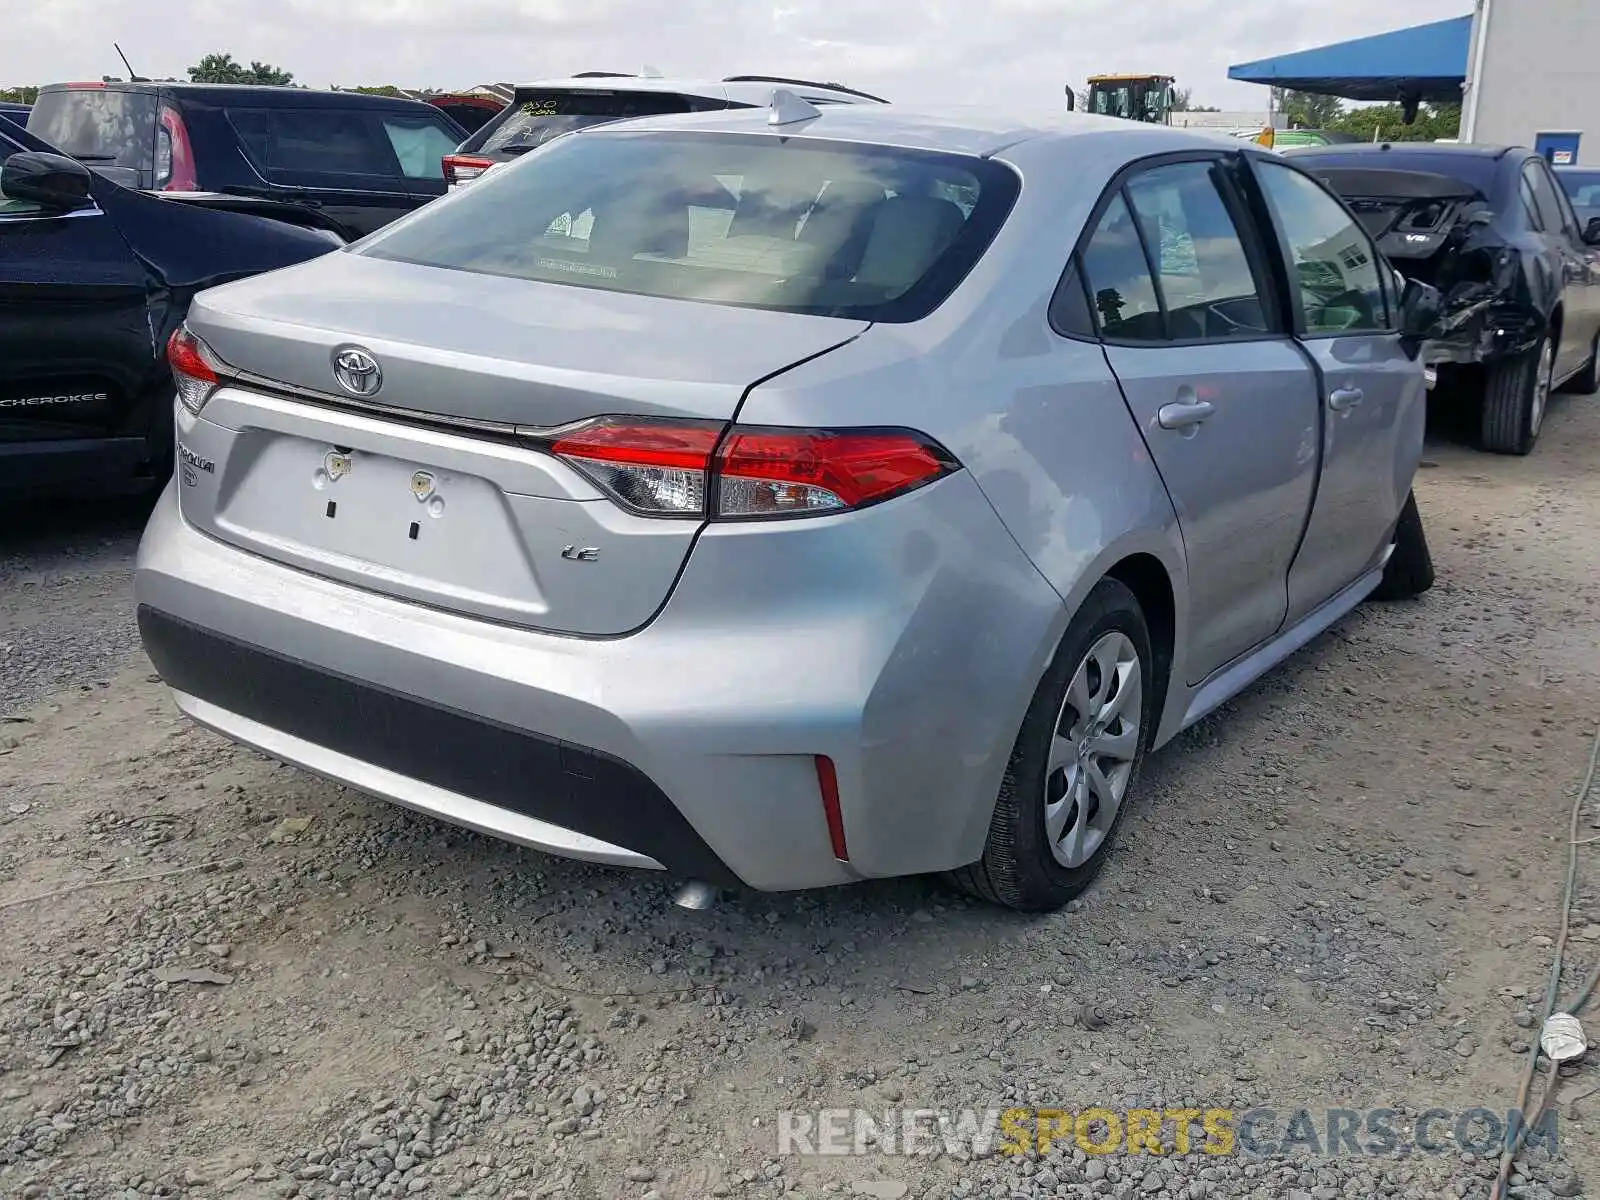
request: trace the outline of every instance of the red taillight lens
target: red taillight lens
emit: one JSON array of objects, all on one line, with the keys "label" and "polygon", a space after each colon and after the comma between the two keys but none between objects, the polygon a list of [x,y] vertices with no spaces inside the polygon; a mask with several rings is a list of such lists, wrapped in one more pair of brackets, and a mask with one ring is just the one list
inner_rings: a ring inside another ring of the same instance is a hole
[{"label": "red taillight lens", "polygon": [[702,517],[706,510],[707,478],[711,455],[724,426],[719,422],[646,422],[608,416],[584,423],[556,437],[550,451],[571,463],[623,505],[646,515]]},{"label": "red taillight lens", "polygon": [[442,157],[441,162],[444,176],[447,184],[465,182],[476,178],[495,165],[495,161],[484,157],[471,155],[451,154]]},{"label": "red taillight lens", "polygon": [[718,454],[718,517],[733,518],[801,514],[860,508],[923,485],[956,468],[955,460],[937,444],[908,430],[822,430],[744,429],[735,427]]},{"label": "red taillight lens", "polygon": [[183,326],[172,333],[167,346],[167,357],[173,372],[178,397],[190,412],[198,414],[220,383],[219,367],[220,362],[204,343]]},{"label": "red taillight lens", "polygon": [[166,191],[192,191],[198,188],[192,146],[182,115],[168,106],[161,110],[157,153],[156,182],[159,189]]},{"label": "red taillight lens", "polygon": [[860,508],[912,490],[959,468],[955,459],[937,443],[914,431],[899,429],[817,430],[736,426],[725,435],[722,423],[703,421],[654,421],[604,416],[575,426],[554,437],[549,450],[569,462],[624,506],[645,515],[745,519],[814,515]]}]

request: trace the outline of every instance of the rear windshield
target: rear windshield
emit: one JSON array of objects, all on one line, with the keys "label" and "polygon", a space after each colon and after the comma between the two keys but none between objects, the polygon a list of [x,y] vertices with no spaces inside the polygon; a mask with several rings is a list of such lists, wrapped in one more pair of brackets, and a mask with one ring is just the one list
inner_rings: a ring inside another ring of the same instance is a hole
[{"label": "rear windshield", "polygon": [[679,94],[656,92],[622,92],[607,90],[519,89],[511,105],[463,146],[464,151],[488,154],[528,152],[559,135],[583,127],[632,117],[686,113],[697,108],[722,107],[721,102],[693,101]]},{"label": "rear windshield", "polygon": [[1018,190],[1017,176],[1000,163],[964,156],[757,135],[640,133],[613,130],[566,138],[393,227],[359,251],[383,259],[589,288],[724,304],[894,322],[918,320],[944,300],[982,254],[1009,212]]},{"label": "rear windshield", "polygon": [[90,87],[47,91],[40,94],[27,118],[27,129],[65,154],[77,158],[94,168],[108,167],[146,173],[153,169],[158,101],[153,93]]}]

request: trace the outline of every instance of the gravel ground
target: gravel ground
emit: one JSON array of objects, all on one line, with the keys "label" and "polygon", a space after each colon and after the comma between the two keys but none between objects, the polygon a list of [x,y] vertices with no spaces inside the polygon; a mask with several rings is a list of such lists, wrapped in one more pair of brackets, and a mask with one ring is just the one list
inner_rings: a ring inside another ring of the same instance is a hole
[{"label": "gravel ground", "polygon": [[[1433,447],[1418,490],[1442,578],[1421,603],[1367,607],[1152,760],[1118,854],[1083,902],[1043,919],[996,912],[917,879],[800,895],[741,895],[704,914],[671,908],[669,880],[546,858],[431,822],[235,748],[181,720],[131,644],[125,582],[135,525],[103,512],[0,547],[0,677],[14,721],[0,726],[0,1192],[7,1196],[467,1197],[698,1200],[703,1197],[1414,1197],[1486,1195],[1496,1164],[1461,1147],[1408,1155],[1086,1155],[1068,1139],[1042,1155],[976,1154],[779,1154],[779,1110],[1064,1108],[1393,1109],[1402,1139],[1422,1111],[1512,1107],[1559,926],[1567,821],[1600,709],[1600,615],[1595,602],[1600,404],[1562,401],[1530,459],[1486,458],[1449,443]],[[1516,1197],[1577,1196],[1600,1169],[1589,1139],[1600,1083],[1584,1065],[1560,1082],[1561,1154],[1532,1153],[1512,1181]],[[1583,852],[1566,995],[1600,958],[1600,844]],[[1584,830],[1600,829],[1600,797],[1583,810]]]},{"label": "gravel ground", "polygon": [[131,604],[130,575],[140,531],[150,506],[145,500],[121,499],[115,501],[7,507],[7,519],[0,531],[0,711],[14,711],[70,687],[93,686],[108,679],[138,653],[138,638]]}]

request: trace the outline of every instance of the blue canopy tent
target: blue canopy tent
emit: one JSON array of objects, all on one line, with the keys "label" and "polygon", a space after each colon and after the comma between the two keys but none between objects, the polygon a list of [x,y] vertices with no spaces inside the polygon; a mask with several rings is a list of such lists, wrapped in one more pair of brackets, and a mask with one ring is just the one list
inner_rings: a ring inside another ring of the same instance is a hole
[{"label": "blue canopy tent", "polygon": [[1419,101],[1460,102],[1468,66],[1473,18],[1467,15],[1229,67],[1228,76],[1233,80],[1361,101],[1415,103]]}]

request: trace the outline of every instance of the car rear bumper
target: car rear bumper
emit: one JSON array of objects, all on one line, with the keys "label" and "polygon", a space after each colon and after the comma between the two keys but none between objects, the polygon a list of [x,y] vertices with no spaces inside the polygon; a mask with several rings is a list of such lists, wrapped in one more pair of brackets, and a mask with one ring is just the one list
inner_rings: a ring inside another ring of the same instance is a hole
[{"label": "car rear bumper", "polygon": [[110,437],[0,443],[0,495],[116,495],[151,488],[158,481],[150,472],[151,442],[144,437]]},{"label": "car rear bumper", "polygon": [[[610,640],[557,636],[459,616],[304,573],[209,538],[185,523],[170,487],[144,533],[135,580],[141,630],[151,659],[187,714],[238,741],[405,806],[551,853],[778,891],[953,868],[979,856],[1003,770],[1034,685],[1064,623],[1060,600],[1017,549],[964,471],[909,497],[849,517],[789,523],[781,534],[734,526],[704,534],[663,614],[638,634]],[[848,858],[835,858],[819,784],[817,756],[835,764]]]},{"label": "car rear bumper", "polygon": [[[221,733],[300,766],[417,810],[542,850],[615,865],[660,869],[669,862],[676,870],[715,882],[734,883],[732,876],[656,786],[628,764],[595,751],[396,694],[210,632],[144,605],[139,608],[139,629],[147,652],[184,713]],[[628,838],[638,849],[625,848],[605,838]]]}]

